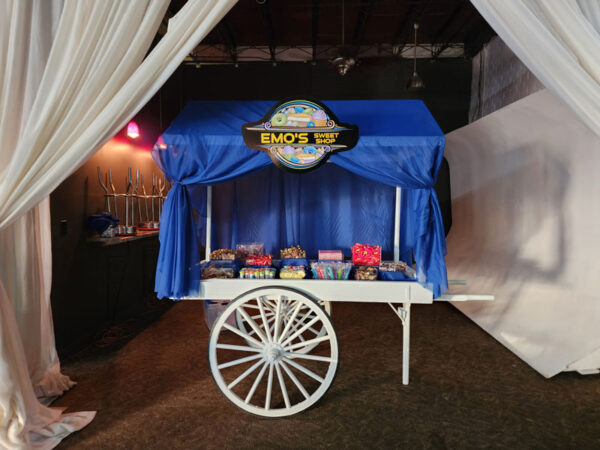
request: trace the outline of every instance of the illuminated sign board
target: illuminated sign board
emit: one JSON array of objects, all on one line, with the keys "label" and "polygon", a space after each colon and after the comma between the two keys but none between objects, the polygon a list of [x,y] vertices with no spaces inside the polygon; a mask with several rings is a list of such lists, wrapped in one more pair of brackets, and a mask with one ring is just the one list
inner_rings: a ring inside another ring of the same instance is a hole
[{"label": "illuminated sign board", "polygon": [[355,146],[358,140],[358,127],[340,122],[334,114],[322,103],[312,100],[288,100],[277,104],[258,122],[247,123],[242,126],[242,134],[246,145],[250,148],[267,152],[274,163],[280,167],[296,172],[304,172],[312,170],[324,163],[332,152],[348,150]]}]

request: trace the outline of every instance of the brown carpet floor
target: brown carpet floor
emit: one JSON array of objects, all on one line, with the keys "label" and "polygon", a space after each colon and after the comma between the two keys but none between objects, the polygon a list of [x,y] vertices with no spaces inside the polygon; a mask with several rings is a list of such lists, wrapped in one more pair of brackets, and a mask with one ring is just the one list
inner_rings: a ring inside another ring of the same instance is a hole
[{"label": "brown carpet floor", "polygon": [[448,304],[412,306],[411,384],[401,385],[401,323],[386,304],[334,304],[333,317],[341,347],[341,361],[337,376],[329,392],[311,409],[285,419],[266,419],[246,414],[224,398],[214,383],[207,365],[207,329],[204,323],[202,302],[178,303],[139,334],[117,349],[86,351],[66,362],[62,370],[78,382],[77,386],[57,401],[54,406],[68,406],[68,411],[97,410],[97,417],[90,425],[64,440],[59,449],[179,449],[224,448],[425,448],[600,449],[600,377],[565,372],[547,381]]}]

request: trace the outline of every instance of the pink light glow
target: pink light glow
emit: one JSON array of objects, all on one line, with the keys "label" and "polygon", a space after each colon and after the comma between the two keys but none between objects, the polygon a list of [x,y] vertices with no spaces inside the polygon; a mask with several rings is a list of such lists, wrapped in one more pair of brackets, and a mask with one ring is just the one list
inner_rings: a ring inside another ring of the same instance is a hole
[{"label": "pink light glow", "polygon": [[162,135],[160,135],[157,140],[156,145],[157,145],[159,149],[163,150],[167,149],[167,146],[162,137]]},{"label": "pink light glow", "polygon": [[132,139],[138,139],[140,135],[140,131],[139,127],[136,122],[132,121],[130,121],[127,126],[127,136]]}]

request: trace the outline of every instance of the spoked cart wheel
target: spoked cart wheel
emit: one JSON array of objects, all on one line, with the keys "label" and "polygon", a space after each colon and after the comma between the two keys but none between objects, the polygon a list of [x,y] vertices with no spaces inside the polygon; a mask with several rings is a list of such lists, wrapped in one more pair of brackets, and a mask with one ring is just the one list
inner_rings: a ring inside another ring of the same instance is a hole
[{"label": "spoked cart wheel", "polygon": [[[276,314],[277,302],[273,299],[266,299],[264,303],[266,318],[271,334],[274,328],[274,322]],[[291,326],[292,330],[301,328],[307,322],[311,320],[314,316],[310,314],[305,314],[309,311],[306,306],[302,306],[299,312],[294,318],[294,322]],[[240,330],[255,338],[256,338],[256,333],[240,313],[237,309],[235,315],[236,324]],[[320,327],[310,326],[305,334],[299,334],[298,339],[303,342],[308,337],[309,340],[315,337],[320,337],[325,335],[326,331],[324,327]],[[285,305],[283,312],[283,322],[285,327],[290,319],[293,311],[293,305]],[[256,321],[263,334],[264,330],[259,311],[256,311],[249,316]],[[317,342],[295,349],[300,353],[307,353],[319,344]],[[331,316],[331,302],[325,301],[318,301],[319,305],[324,308],[328,315]],[[247,340],[247,344],[251,346],[255,345],[251,340]]]},{"label": "spoked cart wheel", "polygon": [[[225,396],[237,406],[248,412],[265,417],[280,417],[292,415],[304,410],[319,400],[329,388],[337,371],[339,355],[338,340],[330,318],[319,304],[307,295],[295,290],[276,287],[266,287],[250,291],[232,301],[216,320],[210,334],[208,351],[210,368],[216,383]],[[227,323],[227,318],[238,312],[254,332],[253,336]],[[267,322],[267,310],[274,305],[273,328]],[[325,330],[318,337],[308,329]],[[313,347],[304,353],[298,350]]]}]

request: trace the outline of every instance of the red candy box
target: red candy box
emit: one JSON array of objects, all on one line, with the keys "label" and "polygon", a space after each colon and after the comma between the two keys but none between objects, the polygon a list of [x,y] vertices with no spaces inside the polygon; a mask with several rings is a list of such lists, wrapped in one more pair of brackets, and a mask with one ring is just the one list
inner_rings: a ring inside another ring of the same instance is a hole
[{"label": "red candy box", "polygon": [[246,260],[246,265],[251,266],[270,266],[272,261],[272,257],[271,253],[266,255],[260,255],[248,256]]},{"label": "red candy box", "polygon": [[381,261],[381,247],[373,245],[356,243],[351,249],[352,251],[352,260],[355,265],[372,266],[379,266]]}]

